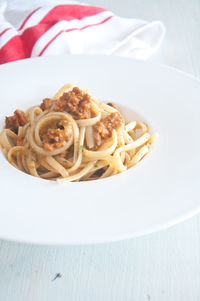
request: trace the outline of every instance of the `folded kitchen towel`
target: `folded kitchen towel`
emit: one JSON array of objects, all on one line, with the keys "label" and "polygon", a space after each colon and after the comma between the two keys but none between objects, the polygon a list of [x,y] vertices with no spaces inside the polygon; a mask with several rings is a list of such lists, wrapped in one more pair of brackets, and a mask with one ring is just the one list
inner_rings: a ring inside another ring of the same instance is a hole
[{"label": "folded kitchen towel", "polygon": [[159,47],[165,34],[165,30],[163,24],[159,21],[147,22],[142,20],[130,18],[124,18],[117,16],[110,11],[101,7],[90,6],[71,1],[70,4],[44,5],[36,8],[31,11],[19,9],[11,10],[3,4],[0,7],[0,62],[1,64],[16,60],[32,57],[65,54],[113,54],[142,59],[146,59],[154,53]]}]

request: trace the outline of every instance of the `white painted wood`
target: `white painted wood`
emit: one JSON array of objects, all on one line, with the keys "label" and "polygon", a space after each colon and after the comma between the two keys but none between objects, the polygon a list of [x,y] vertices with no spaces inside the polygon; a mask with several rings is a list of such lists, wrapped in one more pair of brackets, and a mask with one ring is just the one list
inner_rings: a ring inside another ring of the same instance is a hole
[{"label": "white painted wood", "polygon": [[[200,301],[200,215],[185,222],[163,231],[139,238],[110,244],[92,246],[72,247],[56,247],[36,246],[0,241],[0,301],[83,301],[196,301]],[[170,65],[200,77],[200,1],[196,0],[121,0],[88,0],[87,3],[104,6],[123,16],[140,18],[150,20],[158,19],[163,21],[167,29],[167,34],[161,49],[151,60]],[[57,273],[61,273],[62,277],[52,281]]]}]

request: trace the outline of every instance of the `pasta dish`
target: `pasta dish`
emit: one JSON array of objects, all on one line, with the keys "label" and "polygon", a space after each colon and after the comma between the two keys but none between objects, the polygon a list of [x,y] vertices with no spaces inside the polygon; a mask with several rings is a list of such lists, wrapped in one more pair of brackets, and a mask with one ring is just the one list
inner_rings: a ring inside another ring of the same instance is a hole
[{"label": "pasta dish", "polygon": [[55,180],[59,183],[64,183],[72,181],[85,181],[99,179],[111,176],[124,171],[135,165],[148,154],[151,145],[156,135],[150,136],[148,125],[144,123],[133,121],[126,124],[124,119],[115,105],[111,103],[105,104],[94,99],[87,90],[83,90],[71,84],[67,84],[59,90],[53,98],[45,98],[40,106],[33,106],[26,111],[16,110],[13,116],[6,117],[5,122],[5,127],[0,134],[0,143],[2,151],[9,162],[18,169],[33,176],[45,179]]}]

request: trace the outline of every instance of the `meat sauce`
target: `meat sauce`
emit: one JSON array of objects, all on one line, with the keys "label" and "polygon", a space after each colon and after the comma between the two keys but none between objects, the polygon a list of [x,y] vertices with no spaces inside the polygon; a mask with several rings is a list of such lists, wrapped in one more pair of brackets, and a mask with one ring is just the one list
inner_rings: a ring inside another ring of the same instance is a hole
[{"label": "meat sauce", "polygon": [[70,138],[70,133],[68,125],[68,121],[64,120],[62,120],[57,122],[57,128],[47,128],[47,129],[42,131],[40,135],[41,139],[43,143],[43,148],[48,151],[51,151],[55,149],[63,147],[65,144]]},{"label": "meat sauce", "polygon": [[97,122],[94,126],[94,139],[97,146],[101,145],[103,139],[107,139],[107,138],[111,137],[113,129],[117,130],[117,129],[121,127],[123,120],[119,112],[114,112],[101,121]]},{"label": "meat sauce", "polygon": [[24,112],[20,110],[17,110],[15,111],[13,116],[7,117],[5,119],[5,126],[7,129],[11,129],[13,132],[18,133],[18,130],[19,126],[24,126],[27,122],[27,120]]},{"label": "meat sauce", "polygon": [[42,110],[49,110],[54,103],[53,111],[60,112],[65,112],[63,111],[70,113],[73,117],[75,119],[86,119],[90,117],[91,113],[91,97],[86,93],[77,87],[74,87],[72,90],[65,93],[57,100],[45,99],[44,98],[43,102],[40,106]]}]

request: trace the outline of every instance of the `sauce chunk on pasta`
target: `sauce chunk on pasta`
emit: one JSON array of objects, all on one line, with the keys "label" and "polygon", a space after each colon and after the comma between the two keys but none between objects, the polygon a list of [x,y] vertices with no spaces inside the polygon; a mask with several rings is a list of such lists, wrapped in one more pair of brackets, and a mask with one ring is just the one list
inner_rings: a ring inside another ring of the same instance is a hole
[{"label": "sauce chunk on pasta", "polygon": [[111,136],[114,129],[116,130],[122,127],[123,121],[123,120],[119,112],[115,112],[111,113],[105,118],[98,122],[94,125],[94,137],[96,145],[100,145],[102,144],[102,140],[104,140]]}]

